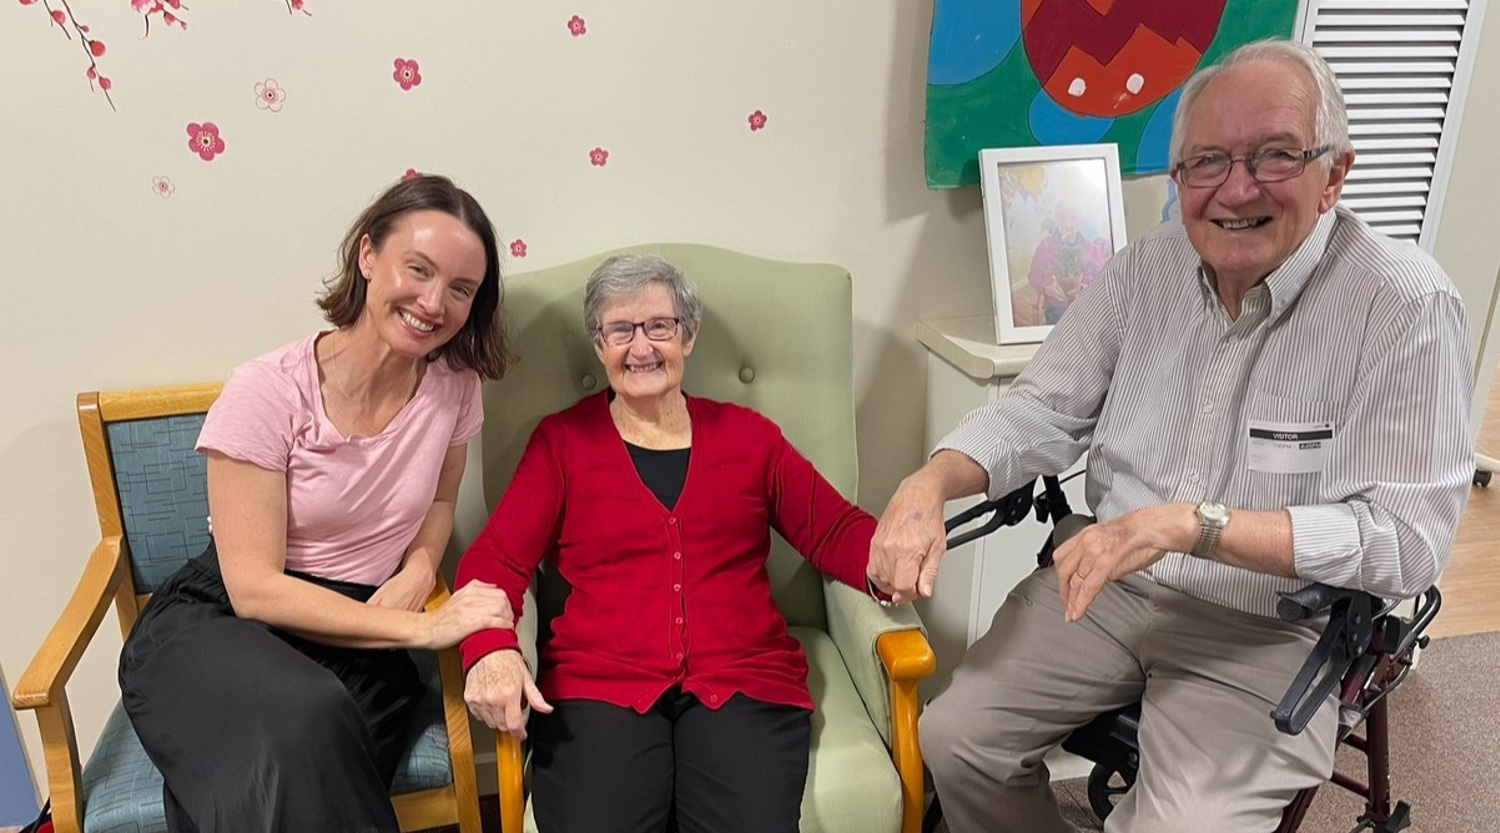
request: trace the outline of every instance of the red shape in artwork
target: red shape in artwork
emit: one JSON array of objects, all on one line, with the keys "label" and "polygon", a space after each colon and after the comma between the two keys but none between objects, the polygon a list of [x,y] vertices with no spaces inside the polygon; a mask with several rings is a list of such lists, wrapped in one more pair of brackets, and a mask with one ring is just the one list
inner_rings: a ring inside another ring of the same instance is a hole
[{"label": "red shape in artwork", "polygon": [[573,15],[570,19],[567,24],[568,29],[574,38],[586,34],[586,23],[584,19],[577,15]]},{"label": "red shape in artwork", "polygon": [[[191,123],[186,127],[189,137],[188,148],[207,162],[213,160],[215,156],[223,152],[226,146],[225,142],[220,135],[218,126],[212,122]],[[100,83],[107,90],[108,80],[101,77]]]},{"label": "red shape in artwork", "polygon": [[394,62],[395,70],[393,74],[394,79],[405,92],[421,84],[422,79],[417,61],[398,58]]},{"label": "red shape in artwork", "polygon": [[748,118],[750,130],[753,132],[763,129],[767,123],[767,116],[760,110],[755,110]]},{"label": "red shape in artwork", "polygon": [[602,167],[606,165],[608,161],[609,153],[607,150],[597,147],[590,151],[589,155],[591,164],[597,167]]},{"label": "red shape in artwork", "polygon": [[1023,42],[1030,65],[1046,92],[1065,109],[1085,115],[1112,117],[1134,112],[1168,95],[1193,71],[1217,33],[1227,0],[1022,0]]},{"label": "red shape in artwork", "polygon": [[54,10],[50,13],[52,18],[57,24],[61,25],[66,22],[66,18],[64,14],[61,10]]},{"label": "red shape in artwork", "polygon": [[421,178],[423,174],[412,168],[408,168],[404,175],[401,177],[401,181],[405,181],[413,179]]},{"label": "red shape in artwork", "polygon": [[510,251],[512,256],[518,258],[525,258],[527,255],[527,245],[522,239],[517,239],[510,243]]},{"label": "red shape in artwork", "polygon": [[20,0],[21,5],[30,5],[34,4],[37,0]]},{"label": "red shape in artwork", "polygon": [[101,57],[105,54],[106,48],[103,42],[98,40],[93,40],[89,42],[89,49],[91,54],[95,57]]},{"label": "red shape in artwork", "polygon": [[108,92],[112,87],[112,81],[107,77],[100,76],[98,80],[101,88],[103,91]]}]

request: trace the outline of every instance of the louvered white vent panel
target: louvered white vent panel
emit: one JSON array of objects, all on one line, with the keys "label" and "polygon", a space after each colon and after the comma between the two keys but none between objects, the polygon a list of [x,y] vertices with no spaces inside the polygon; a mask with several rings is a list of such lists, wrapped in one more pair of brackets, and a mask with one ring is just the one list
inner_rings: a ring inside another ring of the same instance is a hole
[{"label": "louvered white vent panel", "polygon": [[1344,92],[1357,159],[1342,200],[1375,228],[1393,237],[1427,243],[1422,232],[1429,219],[1429,206],[1445,145],[1442,134],[1452,119],[1455,85],[1468,83],[1461,75],[1465,29],[1471,15],[1471,6],[1484,0],[1311,0],[1305,39],[1332,65]]}]

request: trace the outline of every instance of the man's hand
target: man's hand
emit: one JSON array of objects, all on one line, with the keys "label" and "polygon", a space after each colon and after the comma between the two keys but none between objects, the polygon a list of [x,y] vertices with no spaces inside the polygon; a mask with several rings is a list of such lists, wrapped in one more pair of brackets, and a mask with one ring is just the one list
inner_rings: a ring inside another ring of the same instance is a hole
[{"label": "man's hand", "polygon": [[1070,622],[1079,620],[1107,583],[1146,568],[1160,560],[1166,552],[1181,550],[1183,540],[1192,541],[1197,527],[1193,506],[1189,504],[1166,504],[1138,510],[1108,522],[1088,526],[1068,540],[1054,552],[1053,558],[1058,577],[1060,594],[1065,608],[1065,619]]},{"label": "man's hand", "polygon": [[467,674],[464,697],[471,712],[494,730],[507,732],[519,740],[526,738],[526,719],[522,701],[540,713],[551,713],[554,709],[541,695],[519,652],[507,649],[487,654],[472,666]]},{"label": "man's hand", "polygon": [[877,588],[890,595],[893,602],[899,604],[920,596],[931,597],[946,543],[942,512],[945,501],[924,468],[905,480],[891,499],[879,520],[871,545],[867,575]]}]

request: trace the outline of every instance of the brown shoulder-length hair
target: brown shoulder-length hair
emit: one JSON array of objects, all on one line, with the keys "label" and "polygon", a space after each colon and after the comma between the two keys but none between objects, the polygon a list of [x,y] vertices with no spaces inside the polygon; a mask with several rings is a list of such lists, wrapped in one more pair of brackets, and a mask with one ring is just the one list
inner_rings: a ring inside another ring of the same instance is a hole
[{"label": "brown shoulder-length hair", "polygon": [[379,249],[398,222],[408,213],[425,210],[443,211],[464,223],[481,239],[486,257],[485,272],[463,327],[448,342],[427,357],[430,362],[444,357],[454,370],[473,369],[486,379],[500,379],[513,361],[501,308],[503,296],[497,239],[493,226],[476,199],[442,175],[423,175],[398,182],[378,197],[360,216],[346,234],[340,248],[340,270],[325,281],[325,290],[317,302],[329,322],[340,327],[353,325],[365,310],[367,285],[359,267],[361,240],[368,235],[374,248]]}]

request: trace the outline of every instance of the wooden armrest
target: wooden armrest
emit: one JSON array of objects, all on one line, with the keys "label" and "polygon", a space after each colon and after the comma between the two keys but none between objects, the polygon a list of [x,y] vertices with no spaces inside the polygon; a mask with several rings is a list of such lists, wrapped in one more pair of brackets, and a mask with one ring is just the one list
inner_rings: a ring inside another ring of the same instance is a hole
[{"label": "wooden armrest", "polygon": [[913,629],[882,633],[877,639],[877,653],[891,680],[892,758],[901,781],[903,818],[901,829],[903,833],[917,833],[921,830],[923,806],[923,766],[917,728],[920,707],[917,683],[935,672],[936,656],[921,631]]},{"label": "wooden armrest", "polygon": [[877,652],[891,679],[897,681],[916,681],[930,676],[935,670],[936,658],[925,636],[918,630],[888,631],[877,638]]},{"label": "wooden armrest", "polygon": [[113,599],[123,579],[124,562],[120,536],[112,536],[102,540],[95,548],[67,605],[15,686],[11,703],[18,710],[48,707],[62,691]]},{"label": "wooden armrest", "polygon": [[450,590],[442,573],[439,569],[436,574],[434,587],[424,605],[424,609],[429,612],[437,609],[447,602],[451,595]]},{"label": "wooden armrest", "polygon": [[522,833],[524,825],[525,805],[524,783],[524,759],[521,744],[515,737],[506,732],[496,732],[496,745],[498,793],[502,833]]}]

